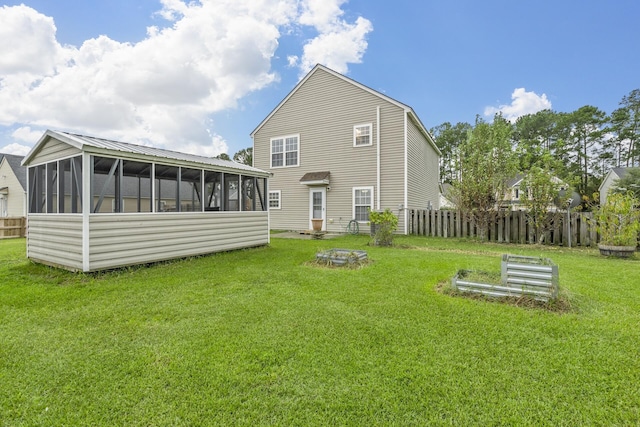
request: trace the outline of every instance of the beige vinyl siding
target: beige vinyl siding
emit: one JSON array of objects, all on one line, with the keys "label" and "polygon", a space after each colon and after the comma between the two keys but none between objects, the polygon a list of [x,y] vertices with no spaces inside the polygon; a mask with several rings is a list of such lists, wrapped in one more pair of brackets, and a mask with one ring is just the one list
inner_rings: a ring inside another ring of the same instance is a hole
[{"label": "beige vinyl siding", "polygon": [[417,209],[427,209],[429,201],[434,210],[439,208],[439,175],[438,155],[426,137],[412,120],[408,120],[408,208]]},{"label": "beige vinyl siding", "polygon": [[81,150],[61,141],[50,138],[49,139],[36,154],[31,160],[29,165],[32,166],[38,164],[54,161],[81,154]]},{"label": "beige vinyl siding", "polygon": [[381,189],[380,210],[389,209],[399,217],[398,232],[404,231],[404,218],[402,212],[398,207],[404,204],[405,189],[404,185],[405,169],[404,126],[404,118],[406,114],[404,109],[396,108],[392,110],[381,110],[381,140],[380,144],[381,150]]},{"label": "beige vinyl siding", "polygon": [[5,202],[7,206],[7,217],[22,217],[26,216],[26,194],[13,170],[4,158],[0,163],[0,188],[4,187],[8,187],[8,193],[5,197]]},{"label": "beige vinyl siding", "polygon": [[[281,190],[281,210],[270,210],[271,229],[309,230],[309,186],[300,184],[300,179],[305,173],[327,171],[331,173],[326,207],[327,229],[331,231],[344,231],[353,214],[353,187],[377,187],[376,185],[377,107],[381,107],[381,147],[390,158],[383,161],[383,180],[395,180],[403,174],[403,128],[402,119],[403,109],[345,80],[319,69],[305,81],[254,135],[254,166],[274,173],[268,184],[271,190]],[[270,168],[270,142],[271,138],[299,133],[299,167]],[[372,146],[353,147],[353,126],[372,122]],[[395,195],[385,197],[385,193],[402,193],[402,182],[385,182],[383,184],[383,203],[395,202]],[[374,188],[374,203],[378,189]],[[360,231],[366,231],[367,227],[363,225]]]},{"label": "beige vinyl siding", "polygon": [[81,271],[83,267],[82,258],[82,215],[74,214],[29,214],[27,248],[29,258],[33,261],[55,266],[62,266],[68,269]]},{"label": "beige vinyl siding", "polygon": [[164,213],[160,214],[96,214],[89,217],[90,238],[89,249],[89,262],[91,271],[116,267],[210,253],[267,244],[269,239],[268,230],[268,212],[257,211],[251,212]]}]

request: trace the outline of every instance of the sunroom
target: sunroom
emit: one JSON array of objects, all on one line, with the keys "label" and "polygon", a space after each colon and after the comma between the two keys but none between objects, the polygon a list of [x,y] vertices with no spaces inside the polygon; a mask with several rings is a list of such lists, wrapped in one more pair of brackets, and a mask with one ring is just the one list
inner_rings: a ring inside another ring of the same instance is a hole
[{"label": "sunroom", "polygon": [[68,133],[47,130],[22,162],[28,169],[27,255],[32,261],[76,271],[88,272],[269,244],[269,220],[267,202],[267,172],[234,162]]}]

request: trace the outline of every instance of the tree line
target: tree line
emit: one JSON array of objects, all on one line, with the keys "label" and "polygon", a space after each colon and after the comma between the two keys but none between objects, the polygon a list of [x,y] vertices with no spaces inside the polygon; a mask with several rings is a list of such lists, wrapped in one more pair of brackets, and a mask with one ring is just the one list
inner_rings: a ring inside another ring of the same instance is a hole
[{"label": "tree line", "polygon": [[430,129],[441,152],[440,176],[443,182],[455,183],[464,178],[463,170],[466,160],[472,158],[483,168],[507,168],[507,173],[526,172],[537,167],[548,171],[570,185],[586,200],[591,200],[606,173],[613,167],[629,167],[640,166],[640,89],[635,89],[621,99],[618,108],[609,114],[592,105],[585,105],[572,112],[559,112],[548,109],[522,116],[512,123],[497,114],[489,124],[478,116],[474,124],[463,122],[453,124],[446,122]]},{"label": "tree line", "polygon": [[222,153],[214,157],[223,160],[232,161],[250,166],[253,166],[253,147],[248,147],[250,148],[245,148],[240,150],[234,154],[233,159],[226,153]]},{"label": "tree line", "polygon": [[[617,109],[609,115],[595,106],[587,105],[569,113],[546,110],[520,117],[513,124],[498,113],[490,123],[477,116],[474,124],[446,122],[430,130],[441,153],[440,173],[442,181],[452,184],[450,196],[456,207],[472,218],[478,226],[479,235],[482,240],[495,215],[508,210],[508,183],[518,175],[523,178],[519,188],[527,192],[520,199],[526,210],[528,220],[534,226],[536,238],[541,239],[557,218],[561,210],[579,204],[581,209],[590,209],[598,200],[597,191],[604,176],[613,167],[629,167],[640,166],[640,89],[635,89],[622,98]],[[577,193],[578,203],[571,205],[573,193]],[[640,188],[640,182],[626,187]],[[640,175],[633,173],[630,179],[637,179]]]}]

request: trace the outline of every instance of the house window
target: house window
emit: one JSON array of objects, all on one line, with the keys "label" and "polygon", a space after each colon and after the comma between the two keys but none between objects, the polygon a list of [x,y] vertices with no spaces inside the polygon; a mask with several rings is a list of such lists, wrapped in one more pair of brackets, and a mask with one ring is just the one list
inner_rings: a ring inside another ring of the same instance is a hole
[{"label": "house window", "polygon": [[353,218],[359,222],[364,222],[369,221],[369,212],[372,208],[373,196],[373,187],[362,187],[358,188],[353,188]]},{"label": "house window", "polygon": [[274,191],[269,191],[269,209],[281,209],[281,191],[279,190],[272,190]]},{"label": "house window", "polygon": [[516,188],[515,191],[515,195],[514,199],[517,200],[519,200],[520,195],[519,193],[519,189]]},{"label": "house window", "polygon": [[299,135],[288,135],[290,136],[279,137],[271,139],[271,168],[298,166],[299,162]]},{"label": "house window", "polygon": [[354,126],[353,138],[353,142],[354,146],[365,146],[372,145],[372,124],[370,123],[368,124],[363,124]]}]

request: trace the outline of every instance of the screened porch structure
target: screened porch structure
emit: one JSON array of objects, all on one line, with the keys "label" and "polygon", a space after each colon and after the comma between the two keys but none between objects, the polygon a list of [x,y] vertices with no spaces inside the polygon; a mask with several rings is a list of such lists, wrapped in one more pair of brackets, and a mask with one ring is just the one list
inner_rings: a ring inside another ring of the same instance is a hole
[{"label": "screened porch structure", "polygon": [[48,130],[22,161],[28,169],[28,224],[27,255],[33,261],[84,272],[269,244],[269,220],[266,196],[268,173],[248,166],[229,161],[68,133]]}]

